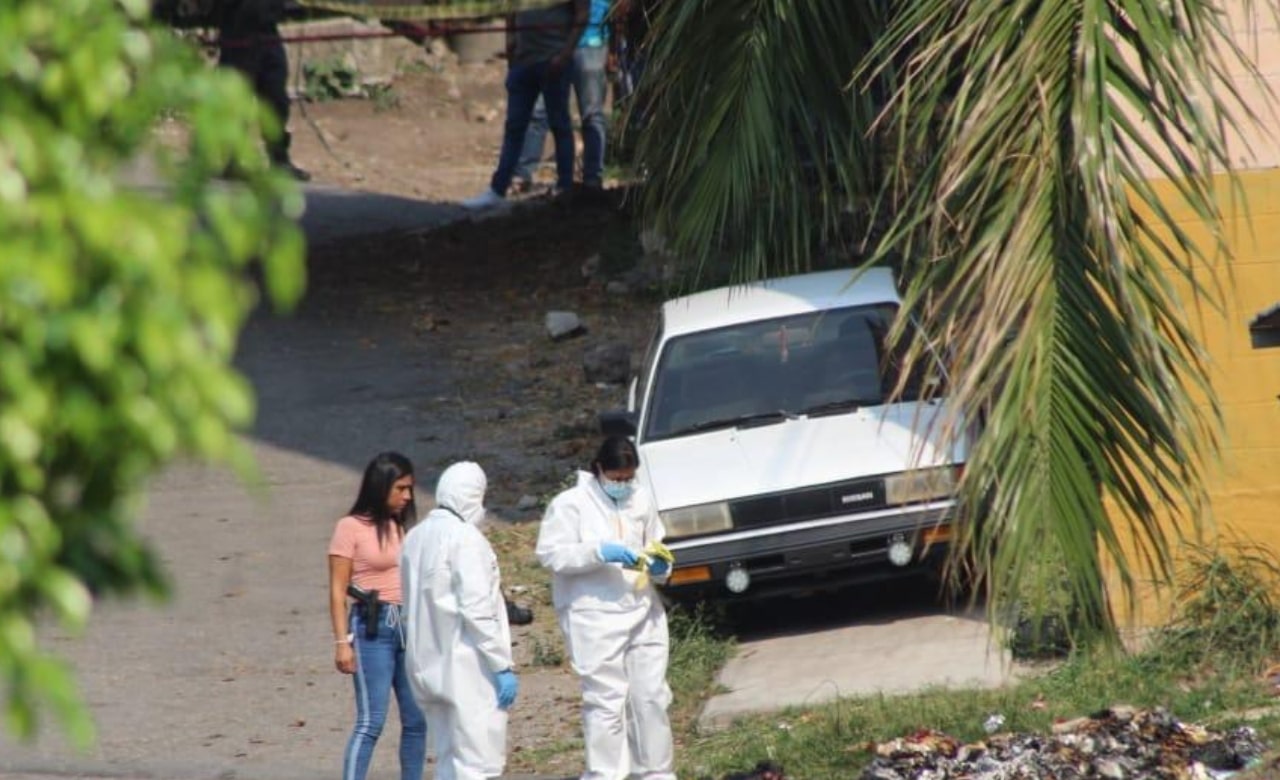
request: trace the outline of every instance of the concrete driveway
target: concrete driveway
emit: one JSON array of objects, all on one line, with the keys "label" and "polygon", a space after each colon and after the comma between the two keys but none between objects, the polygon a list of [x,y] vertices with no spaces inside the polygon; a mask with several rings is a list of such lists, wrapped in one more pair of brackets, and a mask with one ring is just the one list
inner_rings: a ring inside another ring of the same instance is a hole
[{"label": "concrete driveway", "polygon": [[822,703],[842,697],[904,693],[930,688],[988,688],[1001,686],[1015,678],[1019,670],[996,640],[980,608],[949,607],[941,605],[932,582],[909,580],[762,603],[748,609],[738,624],[739,649],[717,678],[725,692],[713,697],[703,710],[699,725],[712,729],[727,727],[738,716]]}]

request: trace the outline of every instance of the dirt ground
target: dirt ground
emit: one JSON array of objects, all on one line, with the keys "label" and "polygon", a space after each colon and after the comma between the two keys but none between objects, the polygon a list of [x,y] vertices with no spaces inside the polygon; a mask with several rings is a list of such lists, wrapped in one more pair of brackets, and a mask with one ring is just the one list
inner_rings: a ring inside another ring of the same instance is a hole
[{"label": "dirt ground", "polygon": [[[615,341],[630,345],[637,362],[652,323],[653,291],[608,292],[605,285],[635,262],[639,248],[634,224],[617,189],[607,202],[554,202],[534,196],[509,214],[474,221],[465,219],[434,230],[393,232],[318,245],[310,252],[309,269],[314,302],[335,296],[348,304],[355,320],[398,324],[447,365],[454,391],[414,399],[427,418],[461,418],[460,440],[450,441],[437,461],[420,464],[433,474],[462,456],[480,461],[491,476],[487,504],[496,515],[517,523],[538,518],[538,508],[518,509],[520,503],[544,502],[574,469],[585,465],[597,441],[596,414],[623,402],[622,388],[585,382],[581,363],[586,348]],[[453,203],[484,189],[496,161],[505,109],[502,62],[462,66],[447,60],[432,67],[410,68],[391,84],[392,100],[347,100],[299,104],[294,113],[294,158],[321,184],[439,203]],[[534,625],[516,630],[517,659],[525,669],[520,702],[511,721],[509,772],[575,774],[579,728],[576,682],[565,665],[545,579],[533,560],[534,526],[496,527],[492,537],[504,560],[505,583],[519,601],[531,605],[539,616]],[[550,340],[543,316],[551,310],[574,311],[584,321],[586,334],[563,341]]]},{"label": "dirt ground", "polygon": [[[454,202],[481,192],[486,187],[497,159],[505,115],[504,62],[461,65],[447,55],[437,58],[425,53],[421,62],[406,64],[377,98],[295,102],[292,121],[294,158],[314,176],[314,182],[435,202]],[[550,166],[543,166],[541,182],[552,182]]]},{"label": "dirt ground", "polygon": [[[462,413],[479,456],[502,462],[502,476],[490,485],[490,504],[513,507],[521,497],[540,496],[562,479],[565,464],[585,462],[596,439],[596,414],[608,405],[622,403],[621,389],[584,382],[580,359],[588,348],[608,343],[627,343],[637,363],[652,326],[659,290],[634,282],[634,268],[642,252],[634,218],[619,183],[609,180],[610,196],[602,201],[552,201],[543,193],[510,196],[516,209],[480,219],[462,217],[438,229],[401,230],[314,245],[309,258],[309,285],[316,291],[340,291],[360,317],[399,322],[426,343],[442,349],[465,394],[424,401],[442,414]],[[485,188],[496,162],[505,108],[502,61],[459,66],[454,59],[426,56],[425,65],[409,64],[389,87],[390,100],[357,99],[296,103],[293,117],[294,159],[313,175],[313,184],[425,201],[448,208]],[[583,320],[586,334],[557,343],[547,337],[543,318],[552,310],[574,311]],[[550,184],[554,168],[549,162],[539,171],[539,182]]]},{"label": "dirt ground", "polygon": [[[422,206],[422,225],[353,238],[335,238],[310,246],[307,297],[293,315],[256,314],[244,335],[238,362],[259,394],[259,419],[249,439],[262,469],[261,490],[247,489],[223,470],[181,464],[153,484],[141,524],[173,574],[174,599],[167,603],[101,604],[85,637],[48,636],[50,647],[74,666],[99,727],[98,744],[86,754],[69,750],[49,721],[34,745],[14,745],[0,734],[0,774],[17,778],[253,778],[267,780],[337,776],[352,709],[350,681],[333,671],[328,627],[324,549],[333,524],[353,498],[360,468],[377,449],[401,449],[417,464],[421,507],[443,466],[466,457],[481,462],[491,478],[487,504],[500,522],[492,536],[504,559],[504,585],[537,613],[534,626],[515,629],[517,659],[523,669],[521,697],[510,724],[508,773],[566,777],[581,771],[576,681],[565,665],[544,579],[531,555],[539,504],[591,457],[598,411],[623,404],[624,388],[584,381],[582,358],[586,349],[613,341],[628,344],[639,361],[657,297],[651,291],[606,289],[639,255],[636,228],[618,198],[590,203],[534,199],[502,216],[458,221],[456,202],[483,189],[496,159],[503,111],[500,63],[462,67],[447,62],[444,67],[415,67],[393,80],[394,99],[298,103],[293,118],[294,158],[315,177],[308,196],[338,188],[393,196]],[[375,755],[371,780],[397,777],[398,721],[393,713]],[[576,311],[587,330],[575,338],[552,341],[543,319],[552,310]]]}]

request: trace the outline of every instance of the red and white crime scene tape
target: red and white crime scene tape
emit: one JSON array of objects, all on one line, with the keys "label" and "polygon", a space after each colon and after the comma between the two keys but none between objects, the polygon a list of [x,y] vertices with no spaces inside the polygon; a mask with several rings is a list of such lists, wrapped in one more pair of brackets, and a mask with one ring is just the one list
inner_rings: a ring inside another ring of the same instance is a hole
[{"label": "red and white crime scene tape", "polygon": [[365,18],[394,21],[430,21],[480,19],[551,7],[565,2],[565,0],[440,0],[415,4],[371,2],[346,2],[342,0],[296,0],[298,5],[308,9]]}]

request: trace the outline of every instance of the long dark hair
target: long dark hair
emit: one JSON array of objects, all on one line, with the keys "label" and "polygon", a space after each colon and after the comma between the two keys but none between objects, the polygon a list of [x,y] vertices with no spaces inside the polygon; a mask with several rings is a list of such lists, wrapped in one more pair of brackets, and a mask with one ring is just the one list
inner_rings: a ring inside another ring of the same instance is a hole
[{"label": "long dark hair", "polygon": [[639,459],[637,449],[631,440],[623,436],[610,436],[604,440],[591,464],[592,471],[598,476],[602,475],[604,471],[639,468]]},{"label": "long dark hair", "polygon": [[378,454],[370,461],[365,470],[358,495],[348,514],[368,518],[375,526],[380,546],[384,545],[390,526],[394,523],[400,533],[404,532],[406,525],[416,517],[415,501],[411,499],[400,513],[393,515],[388,511],[387,501],[394,483],[402,477],[413,475],[413,466],[408,458],[396,452],[389,451]]}]

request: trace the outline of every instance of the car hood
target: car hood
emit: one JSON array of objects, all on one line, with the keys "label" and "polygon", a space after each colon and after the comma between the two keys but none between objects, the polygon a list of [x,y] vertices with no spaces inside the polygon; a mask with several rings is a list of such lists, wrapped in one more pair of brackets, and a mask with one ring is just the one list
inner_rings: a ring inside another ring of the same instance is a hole
[{"label": "car hood", "polygon": [[720,429],[642,444],[640,448],[644,474],[654,492],[660,510],[777,492],[924,467],[964,462],[964,448],[959,444],[950,453],[940,450],[934,425],[943,410],[938,404],[909,402],[861,409],[851,413],[794,419],[755,427]]}]

